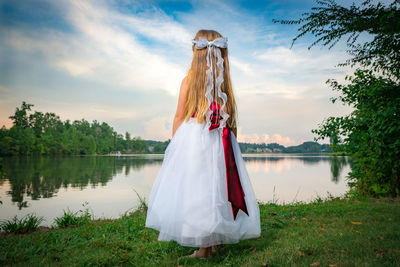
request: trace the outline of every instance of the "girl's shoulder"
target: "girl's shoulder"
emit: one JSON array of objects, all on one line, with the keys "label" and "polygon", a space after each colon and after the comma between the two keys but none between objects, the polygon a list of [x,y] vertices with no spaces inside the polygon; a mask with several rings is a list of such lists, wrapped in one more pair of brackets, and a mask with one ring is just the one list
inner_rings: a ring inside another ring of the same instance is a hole
[{"label": "girl's shoulder", "polygon": [[181,83],[179,95],[181,97],[179,98],[186,99],[188,92],[187,76],[185,76],[182,81]]},{"label": "girl's shoulder", "polygon": [[187,89],[188,85],[188,76],[186,75],[182,80],[181,85],[181,89],[184,88],[182,89]]},{"label": "girl's shoulder", "polygon": [[188,79],[186,75],[182,80],[181,84],[180,93],[178,94],[182,94],[186,96],[186,94],[187,94],[189,90],[188,90],[189,88],[187,80]]}]

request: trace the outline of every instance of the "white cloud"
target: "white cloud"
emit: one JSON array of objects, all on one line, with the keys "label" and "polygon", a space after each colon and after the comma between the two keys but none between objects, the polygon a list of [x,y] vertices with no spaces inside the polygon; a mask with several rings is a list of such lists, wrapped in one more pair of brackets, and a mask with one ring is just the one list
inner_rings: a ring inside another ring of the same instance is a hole
[{"label": "white cloud", "polygon": [[[66,10],[66,17],[78,34],[46,30],[39,30],[32,33],[18,29],[9,29],[8,45],[21,51],[34,53],[39,52],[43,54],[49,64],[69,73],[73,76],[81,76],[91,80],[123,87],[130,90],[144,90],[163,89],[174,95],[178,93],[181,80],[185,75],[186,70],[182,66],[172,62],[168,58],[168,54],[156,54],[140,42],[130,29],[134,29],[138,32],[152,37],[157,36],[164,40],[171,40],[170,45],[178,49],[182,49],[182,40],[186,39],[190,42],[189,35],[184,29],[175,23],[168,21],[164,24],[157,15],[157,21],[149,24],[150,18],[142,19],[116,13],[107,9],[106,5],[99,1],[69,1],[63,3],[62,7]],[[123,25],[132,25],[128,29]],[[163,27],[159,27],[162,23]]]},{"label": "white cloud", "polygon": [[255,73],[253,69],[252,68],[249,63],[246,63],[242,62],[235,57],[234,56],[230,56],[229,59],[230,67],[236,68],[240,70],[245,75],[253,76]]},{"label": "white cloud", "polygon": [[153,140],[165,141],[166,140],[171,138],[172,136],[172,129],[173,128],[169,127],[171,119],[169,117],[163,116],[159,116],[161,117],[155,117],[144,123],[146,138]]},{"label": "white cloud", "polygon": [[270,63],[279,65],[281,67],[293,67],[299,64],[309,63],[309,59],[303,57],[292,50],[288,48],[280,46],[276,46],[278,47],[273,47],[268,49],[260,54],[261,55],[256,55],[257,58],[264,60]]},{"label": "white cloud", "polygon": [[295,140],[294,140],[287,136],[286,137],[282,137],[281,135],[276,133],[271,136],[265,133],[259,134],[255,133],[249,134],[243,134],[242,132],[242,128],[238,127],[237,139],[239,142],[254,143],[278,143],[285,146],[289,146],[294,145],[296,144]]}]

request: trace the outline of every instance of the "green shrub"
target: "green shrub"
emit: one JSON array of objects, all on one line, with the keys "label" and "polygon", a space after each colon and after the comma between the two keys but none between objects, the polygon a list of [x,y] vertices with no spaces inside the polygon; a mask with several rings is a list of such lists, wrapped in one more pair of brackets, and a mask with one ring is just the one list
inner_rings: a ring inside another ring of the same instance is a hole
[{"label": "green shrub", "polygon": [[67,211],[63,210],[63,215],[60,217],[56,217],[54,220],[57,227],[65,227],[75,225],[81,225],[87,223],[91,221],[93,217],[94,216],[88,212],[90,211],[86,208],[85,210],[80,210],[76,212],[74,212],[68,209]]},{"label": "green shrub", "polygon": [[8,220],[2,220],[0,223],[0,227],[1,231],[8,233],[25,233],[32,232],[38,229],[39,225],[44,221],[44,218],[33,214],[27,214],[27,215],[20,219],[15,215],[12,219]]}]

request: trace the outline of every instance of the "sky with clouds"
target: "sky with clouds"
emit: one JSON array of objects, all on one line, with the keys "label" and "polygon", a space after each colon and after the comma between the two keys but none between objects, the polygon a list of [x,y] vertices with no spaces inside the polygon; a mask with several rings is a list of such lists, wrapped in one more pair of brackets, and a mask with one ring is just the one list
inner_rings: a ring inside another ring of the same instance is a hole
[{"label": "sky with clouds", "polygon": [[[342,82],[345,75],[351,73],[352,69],[334,66],[348,58],[344,42],[331,49],[321,47],[307,48],[314,39],[311,35],[300,39],[290,48],[292,40],[297,34],[297,25],[284,25],[273,23],[272,19],[296,19],[316,5],[313,0],[229,1],[212,0],[182,1],[43,0],[15,1],[0,0],[0,100],[0,126],[12,127],[12,122],[8,117],[25,101],[34,105],[33,110],[56,113],[62,119],[108,122],[118,133],[130,132],[132,136],[140,136],[144,139],[165,140],[171,138],[173,117],[176,109],[180,84],[190,65],[192,53],[191,40],[199,29],[215,29],[228,38],[231,77],[238,108],[238,140],[244,142],[276,142],[286,146],[300,144],[305,141],[311,141],[315,135],[310,132],[326,117],[349,114],[351,109],[338,103],[332,104],[328,98],[336,95],[325,82],[330,77]],[[337,2],[346,6],[351,2],[342,0]]]}]

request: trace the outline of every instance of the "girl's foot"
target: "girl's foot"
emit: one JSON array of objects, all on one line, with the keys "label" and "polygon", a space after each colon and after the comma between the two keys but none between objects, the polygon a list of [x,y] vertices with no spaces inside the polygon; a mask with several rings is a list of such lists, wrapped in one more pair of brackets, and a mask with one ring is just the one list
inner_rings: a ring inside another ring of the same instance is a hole
[{"label": "girl's foot", "polygon": [[200,248],[199,250],[196,250],[191,254],[183,257],[192,258],[208,258],[212,256],[211,248]]}]

